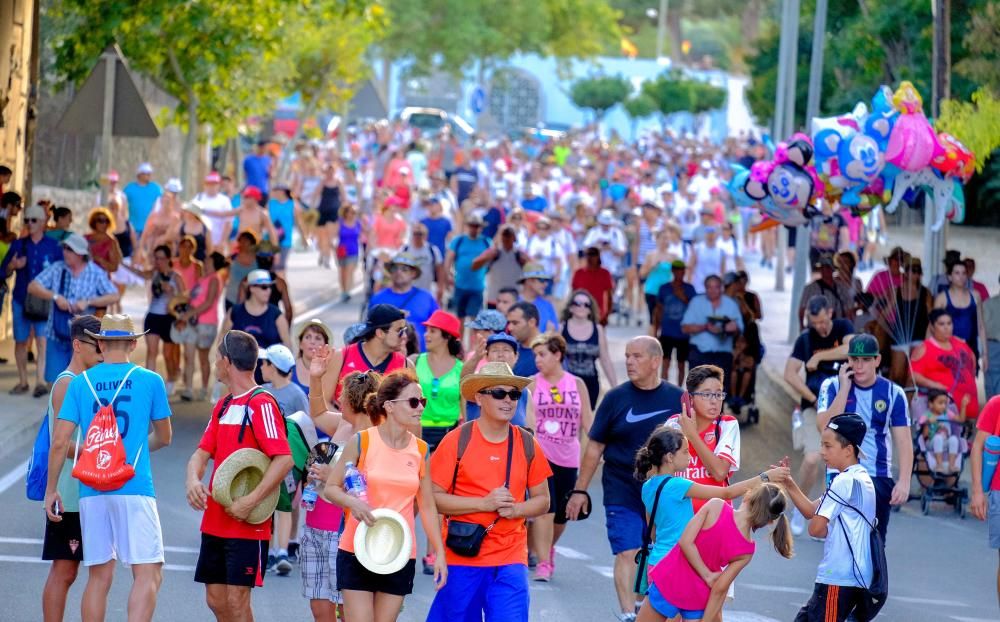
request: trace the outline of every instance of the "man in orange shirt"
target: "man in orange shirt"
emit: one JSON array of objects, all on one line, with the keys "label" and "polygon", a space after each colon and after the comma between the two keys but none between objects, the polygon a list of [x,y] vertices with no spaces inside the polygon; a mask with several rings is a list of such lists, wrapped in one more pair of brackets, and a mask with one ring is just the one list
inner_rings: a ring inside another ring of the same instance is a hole
[{"label": "man in orange shirt", "polygon": [[462,379],[461,392],[463,399],[480,405],[481,417],[446,434],[431,458],[431,471],[435,499],[440,513],[450,519],[444,523],[446,542],[450,521],[476,524],[488,529],[475,556],[458,555],[450,542],[446,548],[449,582],[438,592],[427,618],[428,622],[447,622],[485,617],[485,622],[522,622],[529,619],[529,604],[526,519],[544,514],[549,506],[547,479],[552,473],[539,445],[527,431],[510,423],[522,391],[530,382],[529,378],[515,376],[506,363],[487,363],[481,370]]}]

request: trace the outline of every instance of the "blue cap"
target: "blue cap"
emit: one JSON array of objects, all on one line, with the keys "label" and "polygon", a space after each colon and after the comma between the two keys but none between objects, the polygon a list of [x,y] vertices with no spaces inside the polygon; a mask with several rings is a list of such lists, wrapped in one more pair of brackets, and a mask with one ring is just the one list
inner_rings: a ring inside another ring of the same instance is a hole
[{"label": "blue cap", "polygon": [[511,346],[516,354],[519,349],[519,344],[516,338],[508,333],[504,332],[499,332],[488,337],[486,344],[488,349],[490,345],[497,343],[505,343]]}]

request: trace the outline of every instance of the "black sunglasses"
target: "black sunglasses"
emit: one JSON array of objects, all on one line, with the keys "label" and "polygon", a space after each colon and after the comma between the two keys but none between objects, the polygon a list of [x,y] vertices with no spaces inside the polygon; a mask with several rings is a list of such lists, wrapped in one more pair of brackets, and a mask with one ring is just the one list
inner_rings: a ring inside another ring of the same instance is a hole
[{"label": "black sunglasses", "polygon": [[41,222],[41,220],[37,218],[29,218],[25,219],[25,222],[30,223],[36,223]]},{"label": "black sunglasses", "polygon": [[573,300],[570,305],[584,308],[590,308],[591,306],[590,301]]},{"label": "black sunglasses", "polygon": [[255,287],[263,289],[271,289],[272,285],[270,284],[255,284],[250,286],[251,287]]},{"label": "black sunglasses", "polygon": [[520,389],[505,390],[500,388],[494,388],[490,389],[485,389],[478,392],[481,394],[488,395],[499,401],[504,399],[505,397],[509,397],[512,401],[517,402],[521,398],[522,392]]},{"label": "black sunglasses", "polygon": [[427,399],[422,397],[421,398],[412,397],[408,398],[402,398],[391,400],[385,400],[388,402],[397,402],[402,401],[407,402],[411,409],[415,409],[419,406],[426,407],[427,403]]}]

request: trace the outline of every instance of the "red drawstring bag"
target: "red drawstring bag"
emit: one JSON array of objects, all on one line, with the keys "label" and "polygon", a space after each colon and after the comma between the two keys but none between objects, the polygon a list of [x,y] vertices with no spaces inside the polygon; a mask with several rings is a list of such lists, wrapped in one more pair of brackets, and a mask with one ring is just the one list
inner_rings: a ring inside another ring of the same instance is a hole
[{"label": "red drawstring bag", "polygon": [[82,374],[100,407],[92,420],[82,444],[78,441],[75,455],[72,476],[88,487],[103,492],[113,491],[119,489],[134,476],[134,464],[138,459],[142,448],[141,444],[132,465],[127,463],[123,440],[120,435],[113,406],[115,400],[136,366],[129,370],[119,385],[108,405],[103,405],[86,373]]}]

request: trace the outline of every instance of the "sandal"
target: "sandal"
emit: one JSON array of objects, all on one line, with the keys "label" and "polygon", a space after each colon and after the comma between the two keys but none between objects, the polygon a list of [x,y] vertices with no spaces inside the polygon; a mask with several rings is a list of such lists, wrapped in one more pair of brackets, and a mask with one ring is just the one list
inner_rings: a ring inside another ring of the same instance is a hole
[{"label": "sandal", "polygon": [[33,393],[33,398],[39,398],[44,396],[48,394],[48,389],[44,384],[40,384],[36,386],[36,387]]},{"label": "sandal", "polygon": [[27,393],[30,388],[28,384],[18,384],[9,391],[9,395],[18,395],[22,394]]}]

